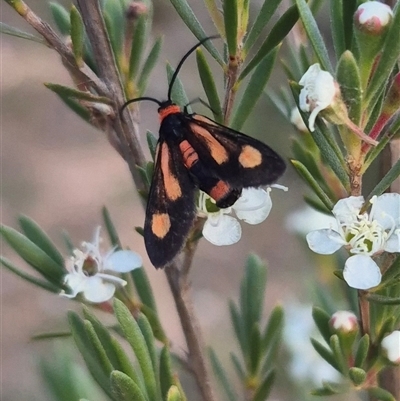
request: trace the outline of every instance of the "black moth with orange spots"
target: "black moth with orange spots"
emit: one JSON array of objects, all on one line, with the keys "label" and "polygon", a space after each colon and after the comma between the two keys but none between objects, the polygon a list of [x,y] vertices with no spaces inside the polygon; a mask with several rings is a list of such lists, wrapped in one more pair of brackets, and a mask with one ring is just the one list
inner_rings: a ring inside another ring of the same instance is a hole
[{"label": "black moth with orange spots", "polygon": [[154,172],[148,198],[144,230],[145,246],[151,261],[157,269],[169,264],[182,249],[196,218],[196,190],[200,189],[212,197],[219,208],[226,208],[233,205],[240,196],[243,188],[268,185],[276,181],[285,172],[285,163],[281,157],[265,144],[251,137],[222,125],[204,116],[188,112],[171,101],[172,88],[178,73],[184,62],[191,53],[206,41],[214,37],[204,39],[189,50],[179,63],[170,82],[167,101],[161,102],[153,98],[147,97],[136,98],[126,102],[121,111],[130,103],[143,100],[151,100],[159,105],[160,128],[156,154]]}]

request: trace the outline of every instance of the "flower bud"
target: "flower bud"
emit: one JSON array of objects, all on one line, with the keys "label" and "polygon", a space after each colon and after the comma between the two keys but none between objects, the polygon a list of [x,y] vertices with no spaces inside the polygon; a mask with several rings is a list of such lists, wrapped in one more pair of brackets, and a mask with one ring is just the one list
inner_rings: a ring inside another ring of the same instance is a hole
[{"label": "flower bud", "polygon": [[383,339],[381,343],[382,348],[385,355],[389,361],[395,364],[400,364],[400,330],[395,330],[397,331],[394,331]]},{"label": "flower bud", "polygon": [[345,334],[350,333],[357,332],[359,328],[357,316],[353,312],[345,311],[336,311],[332,316],[329,322],[331,327],[335,333],[341,333]]},{"label": "flower bud", "polygon": [[367,34],[372,35],[381,35],[391,21],[393,16],[393,12],[389,6],[378,1],[367,1],[359,6],[354,16],[355,26],[361,31]]},{"label": "flower bud", "polygon": [[308,129],[303,120],[298,108],[296,107],[292,109],[290,116],[290,121],[299,131],[304,132],[308,132]]},{"label": "flower bud", "polygon": [[142,2],[131,2],[128,7],[126,13],[126,17],[130,20],[135,20],[142,15],[147,14],[149,10],[146,4]]}]

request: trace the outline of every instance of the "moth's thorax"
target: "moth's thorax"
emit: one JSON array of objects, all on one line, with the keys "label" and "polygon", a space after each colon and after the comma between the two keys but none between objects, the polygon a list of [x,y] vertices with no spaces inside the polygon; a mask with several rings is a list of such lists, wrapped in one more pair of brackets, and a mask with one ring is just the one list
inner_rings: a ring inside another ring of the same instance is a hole
[{"label": "moth's thorax", "polygon": [[181,113],[181,109],[178,105],[174,104],[166,104],[165,106],[162,104],[158,111],[160,120],[160,123],[162,123],[166,117],[171,116],[169,115],[174,114]]},{"label": "moth's thorax", "polygon": [[183,115],[178,106],[174,106],[176,111],[170,111],[170,113],[165,115],[161,121],[160,130],[160,137],[167,137],[171,140],[176,140],[179,144],[185,137],[187,128],[184,120]]}]

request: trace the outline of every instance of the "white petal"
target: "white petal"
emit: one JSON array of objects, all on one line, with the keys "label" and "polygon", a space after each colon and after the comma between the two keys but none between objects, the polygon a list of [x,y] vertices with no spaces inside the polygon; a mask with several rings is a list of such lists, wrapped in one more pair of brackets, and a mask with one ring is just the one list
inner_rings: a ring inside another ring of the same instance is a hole
[{"label": "white petal", "polygon": [[[299,95],[299,106],[301,110],[305,112],[309,112],[310,110],[310,105],[308,101],[308,91],[306,88],[302,88]],[[303,123],[304,125],[304,121],[302,119]]]},{"label": "white petal", "polygon": [[384,250],[391,253],[396,253],[400,252],[400,230],[396,230],[396,232],[391,235],[387,240],[384,247]]},{"label": "white petal", "polygon": [[372,220],[377,220],[379,223],[385,230],[394,227],[400,227],[400,194],[394,193],[387,193],[382,195],[371,200],[372,205],[371,212],[370,216]]},{"label": "white petal", "polygon": [[355,220],[357,215],[359,214],[360,210],[364,203],[364,197],[360,196],[356,197],[351,195],[350,197],[339,200],[334,207],[332,211],[335,216],[339,221],[341,223],[349,223]]},{"label": "white petal", "polygon": [[212,215],[209,216],[203,228],[202,232],[204,237],[210,242],[215,245],[221,246],[224,245],[230,245],[235,243],[239,241],[241,237],[241,227],[238,221],[233,217],[221,214],[219,214],[214,216]]},{"label": "white petal", "polygon": [[313,251],[317,253],[327,255],[332,254],[342,247],[346,243],[343,239],[339,233],[331,229],[321,229],[323,230],[318,230],[308,233],[306,237],[308,244],[309,248]]},{"label": "white petal", "polygon": [[381,343],[382,347],[386,353],[388,359],[392,362],[396,364],[400,364],[400,332],[399,330],[395,330],[390,334],[383,339]]},{"label": "white petal", "polygon": [[134,269],[142,266],[142,259],[138,253],[128,250],[120,250],[115,252],[114,252],[104,260],[104,270],[111,270],[116,272],[123,273],[128,272]]},{"label": "white petal", "polygon": [[[298,108],[296,107],[292,109],[290,116],[290,122],[294,125],[295,125],[298,130],[302,132],[306,132],[309,130],[308,129],[303,120]],[[305,90],[303,88],[300,93],[299,100],[299,103],[301,110],[305,111],[309,111],[309,106],[306,102],[305,93],[303,95],[301,92]],[[307,110],[304,110],[304,107],[307,107]]]},{"label": "white petal", "polygon": [[270,212],[272,207],[272,203],[271,198],[269,192],[271,191],[266,191],[260,188],[244,188],[241,196],[232,207],[235,211],[238,218],[244,221],[249,224],[258,224],[264,221],[268,216]]},{"label": "white petal", "polygon": [[84,297],[89,301],[95,303],[99,303],[104,302],[110,299],[114,295],[115,291],[115,285],[111,283],[105,282],[97,275],[92,277],[89,277],[86,283],[85,288],[83,292]]},{"label": "white petal", "polygon": [[316,64],[311,65],[306,72],[302,77],[298,83],[302,86],[306,86],[314,82],[320,72],[322,71],[319,64],[315,63]]},{"label": "white petal", "polygon": [[356,15],[360,24],[366,24],[370,22],[370,20],[379,19],[380,23],[384,26],[388,24],[393,14],[392,10],[389,6],[378,1],[367,1],[359,6],[357,10]]},{"label": "white petal", "polygon": [[67,296],[65,297],[71,298],[75,298],[79,292],[83,291],[85,287],[86,280],[89,278],[83,274],[72,273],[66,275],[64,281],[66,285],[70,288],[71,292],[69,293],[62,292],[60,295]]},{"label": "white petal", "polygon": [[343,276],[345,280],[350,287],[358,289],[365,290],[372,288],[380,284],[382,275],[378,266],[369,256],[363,255],[355,255],[347,259],[343,273]]}]

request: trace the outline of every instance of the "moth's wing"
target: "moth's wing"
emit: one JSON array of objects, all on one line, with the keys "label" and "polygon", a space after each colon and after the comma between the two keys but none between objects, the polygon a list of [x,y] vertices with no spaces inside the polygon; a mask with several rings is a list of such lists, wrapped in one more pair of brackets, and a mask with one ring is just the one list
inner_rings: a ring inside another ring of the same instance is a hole
[{"label": "moth's wing", "polygon": [[144,229],[144,237],[146,249],[150,259],[154,266],[158,268],[167,265],[177,255],[184,245],[187,236],[193,224],[196,215],[195,200],[195,187],[183,162],[181,153],[174,143],[170,143],[164,138],[158,143],[154,173],[148,199]]},{"label": "moth's wing", "polygon": [[187,139],[191,145],[196,151],[202,163],[209,168],[212,173],[222,180],[237,188],[255,187],[263,185],[268,185],[276,181],[283,173],[286,167],[284,161],[277,153],[264,143],[256,139],[222,125],[204,116],[195,114],[188,114],[183,116],[187,121],[187,130],[186,135]]}]

